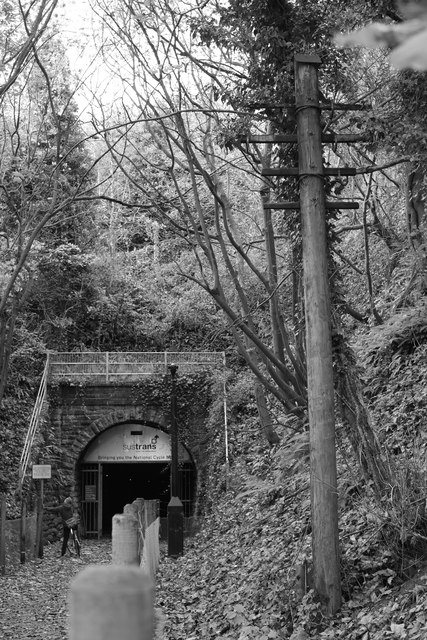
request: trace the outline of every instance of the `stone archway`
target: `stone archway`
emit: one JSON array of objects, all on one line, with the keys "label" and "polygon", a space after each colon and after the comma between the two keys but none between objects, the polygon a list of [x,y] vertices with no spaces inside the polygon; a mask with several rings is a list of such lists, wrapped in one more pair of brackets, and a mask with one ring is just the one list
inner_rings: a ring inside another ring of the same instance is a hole
[{"label": "stone archway", "polygon": [[[86,379],[80,384],[74,384],[67,380],[48,387],[48,416],[50,429],[54,439],[56,450],[61,452],[60,457],[52,461],[54,482],[49,490],[55,492],[55,498],[62,499],[66,495],[73,495],[78,502],[81,497],[81,480],[79,466],[82,454],[96,437],[115,425],[130,422],[148,423],[168,433],[170,422],[170,386],[167,380],[150,378],[136,383],[124,382],[115,384],[88,384]],[[197,496],[202,495],[206,483],[208,451],[213,433],[207,429],[207,420],[212,388],[201,381],[184,378],[179,391],[178,414],[179,439],[191,452],[195,471],[197,465]],[[198,504],[196,502],[193,515],[198,514]]]},{"label": "stone archway", "polygon": [[[98,433],[81,453],[76,467],[77,473],[76,484],[85,532],[88,537],[98,537],[111,532],[111,523],[113,515],[122,511],[124,505],[132,502],[137,498],[158,500],[160,519],[166,518],[168,505],[170,498],[170,471],[171,449],[170,435],[156,423],[145,420],[136,420],[131,414],[131,420],[111,425]],[[179,455],[178,491],[184,507],[184,514],[188,519],[192,514],[196,480],[196,469],[190,453],[180,442]]]},{"label": "stone archway", "polygon": [[51,421],[59,433],[58,444],[61,450],[61,457],[57,469],[58,479],[64,494],[73,496],[76,502],[79,503],[81,493],[78,466],[79,460],[91,441],[114,425],[126,422],[136,421],[149,422],[157,425],[161,429],[166,430],[167,418],[162,410],[157,407],[132,407],[114,410],[108,407],[104,408],[103,415],[99,416],[99,408],[97,412],[97,417],[85,408],[84,414],[80,407],[72,412],[64,414],[63,406],[54,406],[51,416]]}]

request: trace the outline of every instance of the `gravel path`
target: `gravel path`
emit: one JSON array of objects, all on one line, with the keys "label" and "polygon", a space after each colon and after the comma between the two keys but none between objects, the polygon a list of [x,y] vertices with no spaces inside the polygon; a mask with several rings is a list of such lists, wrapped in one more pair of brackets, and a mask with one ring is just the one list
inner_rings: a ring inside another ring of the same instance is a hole
[{"label": "gravel path", "polygon": [[88,564],[102,564],[109,563],[111,559],[111,540],[107,539],[99,541],[84,540],[80,561],[69,556],[60,560],[60,547],[59,543],[45,547],[43,559],[30,561],[23,565],[18,565],[10,574],[0,577],[0,640],[67,640],[68,610],[68,591],[71,580]]}]

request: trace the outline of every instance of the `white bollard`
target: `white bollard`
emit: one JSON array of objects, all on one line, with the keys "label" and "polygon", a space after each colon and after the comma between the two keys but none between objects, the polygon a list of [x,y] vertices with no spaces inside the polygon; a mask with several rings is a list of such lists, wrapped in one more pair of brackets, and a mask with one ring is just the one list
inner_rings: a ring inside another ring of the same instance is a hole
[{"label": "white bollard", "polygon": [[70,598],[70,640],[153,640],[153,588],[149,577],[138,568],[129,566],[111,566],[100,565],[87,567],[76,576],[71,585]]},{"label": "white bollard", "polygon": [[145,536],[144,527],[144,504],[145,502],[143,498],[138,498],[133,501],[132,505],[136,510],[136,516],[138,523],[138,550],[139,560],[141,564],[142,559],[144,544],[144,534]]},{"label": "white bollard", "polygon": [[138,550],[140,562],[141,563],[143,555],[144,543],[145,532],[144,527],[144,506],[145,502],[143,498],[138,498],[133,501],[132,505],[136,508],[137,512],[138,528]]},{"label": "white bollard", "polygon": [[137,498],[137,499],[133,501],[132,506],[137,509],[136,510],[136,517],[137,517],[140,530],[140,533],[143,534],[144,524],[145,501],[141,498]]},{"label": "white bollard", "polygon": [[139,513],[141,513],[144,511],[144,507],[145,501],[143,498],[138,498],[134,500],[132,504],[136,506],[138,510]]},{"label": "white bollard", "polygon": [[130,504],[126,504],[123,509],[123,514],[127,515],[131,515],[136,518],[138,517],[138,508],[136,504],[132,503]]},{"label": "white bollard", "polygon": [[129,514],[115,514],[112,520],[112,564],[120,564],[139,565],[138,540],[138,522],[136,518]]},{"label": "white bollard", "polygon": [[144,505],[145,501],[143,498],[137,498],[133,501],[132,505],[133,504],[137,506],[139,510],[143,510],[144,509]]}]

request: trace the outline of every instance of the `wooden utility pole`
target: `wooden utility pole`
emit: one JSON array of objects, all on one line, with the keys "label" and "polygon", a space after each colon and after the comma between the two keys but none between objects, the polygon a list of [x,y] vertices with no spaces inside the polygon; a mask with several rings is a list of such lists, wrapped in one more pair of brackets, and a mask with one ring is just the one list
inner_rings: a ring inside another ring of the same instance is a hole
[{"label": "wooden utility pole", "polygon": [[310,451],[313,571],[315,593],[320,597],[325,613],[333,616],[341,606],[341,582],[340,578],[335,433],[333,376],[327,239],[326,227],[324,182],[317,69],[321,62],[319,56],[295,55],[295,79],[300,198],[302,233],[306,334],[309,423],[310,427]]},{"label": "wooden utility pole", "polygon": [[321,63],[320,57],[313,55],[295,55],[295,86],[297,134],[259,135],[239,137],[241,143],[269,144],[294,143],[298,145],[299,167],[263,167],[261,175],[267,177],[294,177],[299,180],[300,197],[298,202],[271,201],[262,203],[265,209],[280,210],[300,210],[302,232],[306,335],[308,404],[310,431],[310,453],[314,588],[317,595],[321,600],[325,614],[332,615],[341,607],[341,583],[340,579],[335,434],[333,368],[332,362],[331,315],[328,276],[328,258],[326,216],[326,210],[355,209],[360,208],[357,202],[332,200],[325,201],[324,176],[356,176],[357,170],[351,167],[323,167],[322,154],[322,142],[344,143],[366,140],[367,134],[346,135],[322,134],[320,122],[320,109],[361,110],[368,108],[363,104],[354,105],[342,104],[319,104],[317,68]]},{"label": "wooden utility pole", "polygon": [[43,558],[44,553],[43,544],[43,519],[44,497],[44,479],[40,479],[40,493],[38,497],[37,504],[36,536],[35,549],[35,556],[39,558]]}]

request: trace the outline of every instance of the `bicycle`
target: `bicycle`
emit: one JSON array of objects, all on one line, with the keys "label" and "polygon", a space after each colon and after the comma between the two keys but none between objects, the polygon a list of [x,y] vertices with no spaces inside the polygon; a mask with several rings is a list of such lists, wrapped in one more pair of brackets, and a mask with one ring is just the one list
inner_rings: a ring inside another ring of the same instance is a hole
[{"label": "bicycle", "polygon": [[[77,528],[78,526],[79,519],[75,517],[69,519],[66,523],[70,530],[69,542],[70,540],[77,557],[80,558],[81,548],[81,543],[79,537]],[[70,555],[74,555],[70,548],[69,543],[67,543],[67,548],[70,554]]]}]

